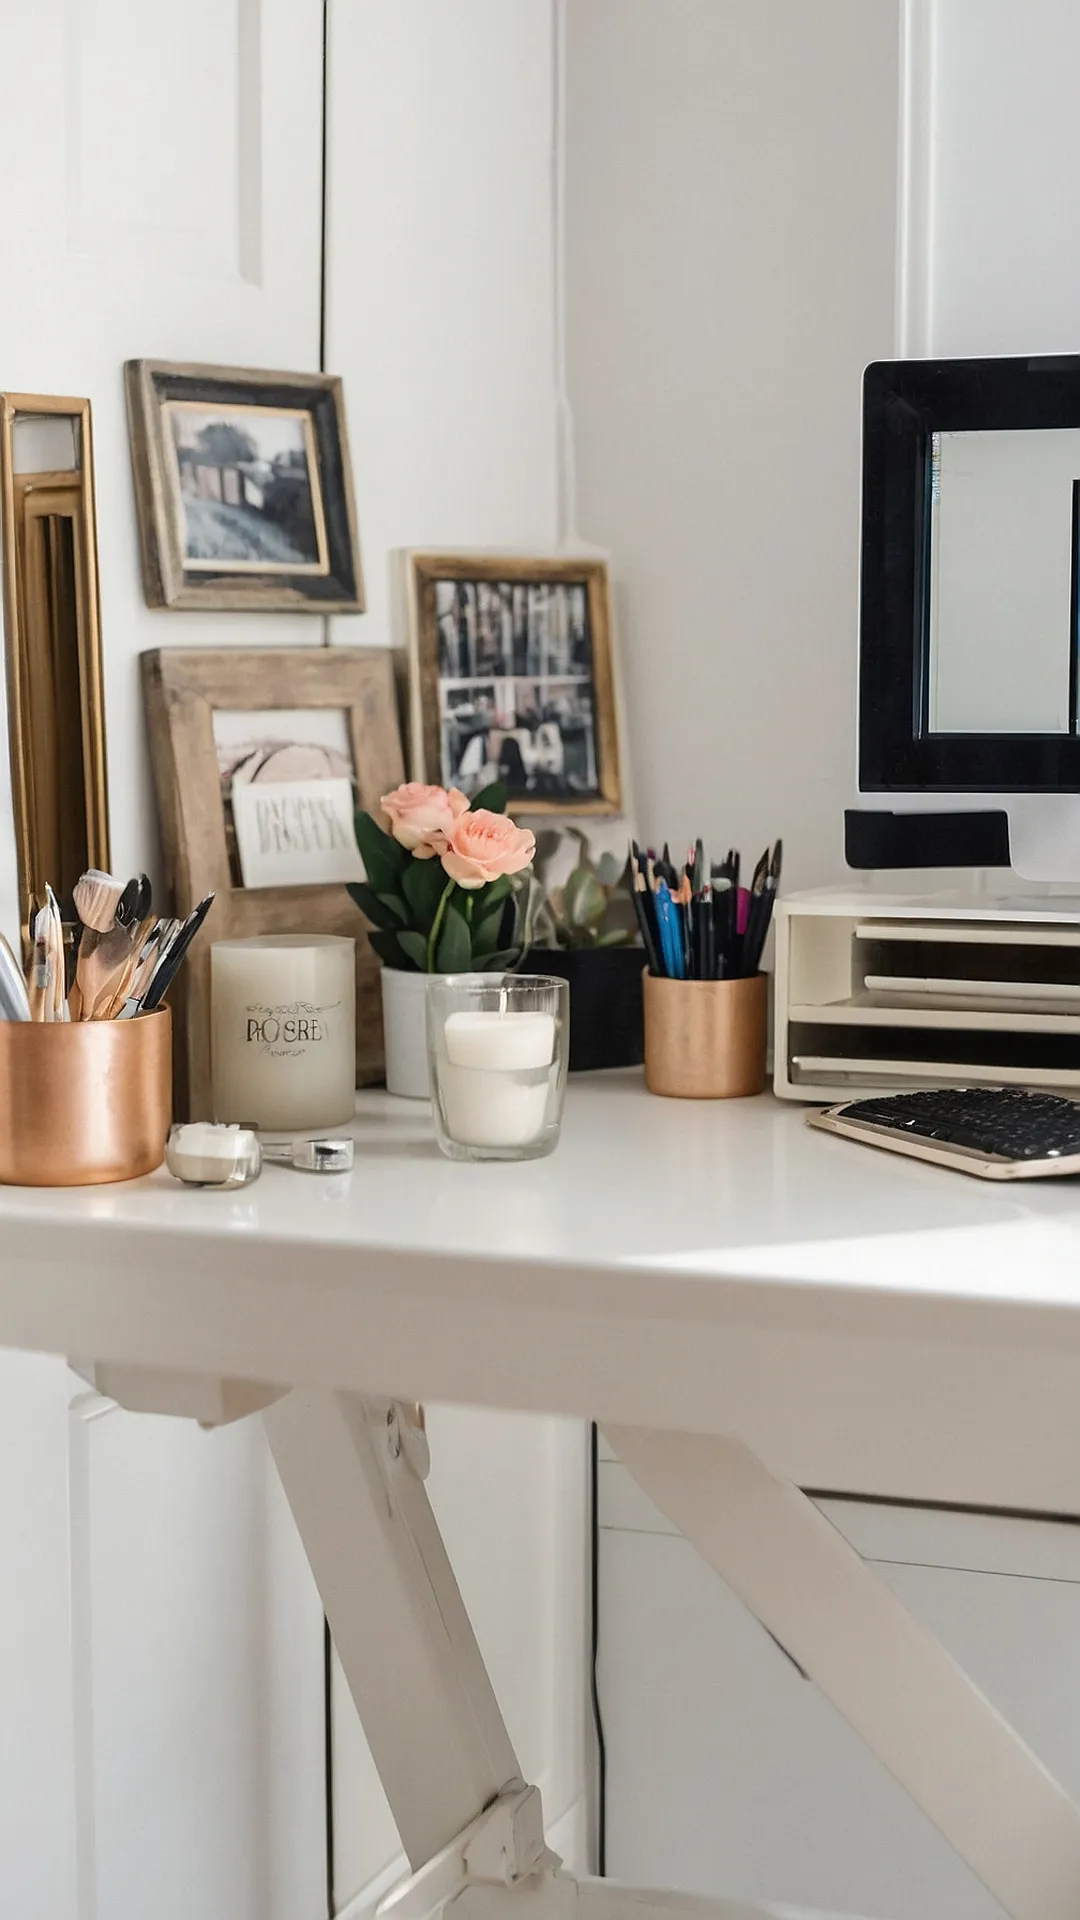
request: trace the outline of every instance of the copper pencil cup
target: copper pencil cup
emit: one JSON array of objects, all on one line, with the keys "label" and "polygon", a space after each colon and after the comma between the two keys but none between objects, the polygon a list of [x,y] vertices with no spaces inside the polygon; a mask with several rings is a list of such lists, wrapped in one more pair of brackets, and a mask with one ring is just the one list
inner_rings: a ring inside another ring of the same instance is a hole
[{"label": "copper pencil cup", "polygon": [[172,1039],[170,1010],[163,1008],[133,1018],[59,1023],[0,1021],[0,1184],[35,1186],[71,1186],[103,1184],[142,1176],[162,1164],[172,1113]]},{"label": "copper pencil cup", "polygon": [[768,981],[762,972],[747,978],[713,981],[673,980],[644,973],[645,1075],[649,1090],[655,1094],[692,1099],[718,1099],[747,1096],[763,1092],[766,1082]]}]

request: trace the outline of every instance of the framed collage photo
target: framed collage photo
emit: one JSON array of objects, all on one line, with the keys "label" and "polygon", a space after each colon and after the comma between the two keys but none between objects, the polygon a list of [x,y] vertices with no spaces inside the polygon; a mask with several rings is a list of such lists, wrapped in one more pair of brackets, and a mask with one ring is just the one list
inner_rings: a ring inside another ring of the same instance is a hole
[{"label": "framed collage photo", "polygon": [[125,378],[145,595],[149,605],[188,608],[327,612],[364,610],[341,380],[329,376],[187,365],[141,360],[126,363]]},{"label": "framed collage photo", "polygon": [[614,814],[620,810],[620,786],[607,566],[603,561],[585,558],[514,557],[416,552],[407,555],[410,614],[410,711],[413,777],[460,789],[471,797],[496,779],[506,783],[509,805],[533,814]]}]

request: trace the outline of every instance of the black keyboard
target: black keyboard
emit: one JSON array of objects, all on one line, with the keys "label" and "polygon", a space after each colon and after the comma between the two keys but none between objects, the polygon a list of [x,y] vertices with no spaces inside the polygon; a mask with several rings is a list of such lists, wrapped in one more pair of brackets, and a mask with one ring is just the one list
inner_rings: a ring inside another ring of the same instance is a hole
[{"label": "black keyboard", "polygon": [[808,1117],[812,1124],[883,1146],[992,1177],[1005,1178],[1080,1171],[1080,1103],[1055,1095],[1009,1089],[938,1089],[857,1100]]}]

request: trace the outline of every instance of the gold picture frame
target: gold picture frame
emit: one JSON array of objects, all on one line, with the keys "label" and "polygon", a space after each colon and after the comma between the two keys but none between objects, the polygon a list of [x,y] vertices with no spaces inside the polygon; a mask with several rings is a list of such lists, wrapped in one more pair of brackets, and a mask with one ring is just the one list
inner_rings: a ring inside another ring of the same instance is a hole
[{"label": "gold picture frame", "polygon": [[309,612],[363,612],[364,601],[342,384],[335,376],[139,360],[126,363],[125,378],[145,598],[152,607]]},{"label": "gold picture frame", "polygon": [[506,782],[509,807],[529,815],[612,815],[622,808],[613,664],[609,577],[606,562],[593,558],[412,551],[405,554],[409,616],[410,759],[413,777],[473,793],[497,777]]},{"label": "gold picture frame", "polygon": [[109,868],[109,815],[91,408],[86,398],[8,393],[0,395],[0,472],[9,731],[20,916],[24,941],[48,881],[66,904],[80,873],[87,867]]},{"label": "gold picture frame", "polygon": [[205,927],[194,942],[180,979],[183,991],[178,1008],[178,1106],[195,1118],[210,1117],[210,947],[214,940],[268,933],[322,932],[355,937],[357,944],[357,1082],[363,1084],[380,1079],[383,1068],[378,962],[365,936],[367,923],[341,883],[247,889],[238,884],[231,859],[214,721],[215,712],[329,711],[344,714],[359,806],[376,814],[381,795],[399,785],[404,773],[391,655],[384,650],[309,647],[300,649],[154,650],[141,655],[142,677],[167,876],[176,912],[186,913],[211,890],[217,896]]}]

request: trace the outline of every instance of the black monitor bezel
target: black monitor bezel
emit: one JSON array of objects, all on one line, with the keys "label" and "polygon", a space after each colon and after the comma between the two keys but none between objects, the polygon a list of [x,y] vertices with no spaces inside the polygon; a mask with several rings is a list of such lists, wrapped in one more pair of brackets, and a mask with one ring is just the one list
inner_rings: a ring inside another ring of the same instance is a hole
[{"label": "black monitor bezel", "polygon": [[937,431],[1080,427],[1080,354],[1003,358],[878,362],[867,367],[863,385],[863,460],[859,715],[859,785],[862,792],[1080,792],[1080,741],[1076,726],[1076,652],[1073,648],[1070,702],[1073,729],[1067,734],[932,734],[923,730],[928,690],[928,624],[927,559],[930,525],[931,437]]}]

